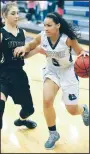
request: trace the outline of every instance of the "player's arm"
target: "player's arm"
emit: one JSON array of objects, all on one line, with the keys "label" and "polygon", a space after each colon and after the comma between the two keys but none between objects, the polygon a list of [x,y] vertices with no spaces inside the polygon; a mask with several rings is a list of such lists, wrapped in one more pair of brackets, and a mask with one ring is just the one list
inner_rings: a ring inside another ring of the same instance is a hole
[{"label": "player's arm", "polygon": [[85,51],[80,45],[77,40],[72,40],[68,38],[66,42],[67,45],[72,47],[78,56],[82,54],[86,54],[87,53],[88,55],[88,52],[85,52]]},{"label": "player's arm", "polygon": [[32,50],[34,49],[39,45],[40,45],[41,40],[41,36],[42,35],[38,34],[35,39],[34,39],[30,42],[28,43],[24,46],[15,48],[14,53],[14,55],[15,57],[20,55],[23,56],[28,53]]},{"label": "player's arm", "polygon": [[29,52],[30,53],[25,54],[24,58],[28,58],[31,57],[36,54],[39,53],[44,55],[47,56],[44,50],[45,49],[43,49],[39,46],[37,47]]},{"label": "player's arm", "polygon": [[[40,44],[41,40],[41,34],[38,34],[35,39],[33,39],[30,43],[26,43],[25,47],[28,52],[34,49]],[[27,36],[27,33],[24,29],[24,35]]]}]

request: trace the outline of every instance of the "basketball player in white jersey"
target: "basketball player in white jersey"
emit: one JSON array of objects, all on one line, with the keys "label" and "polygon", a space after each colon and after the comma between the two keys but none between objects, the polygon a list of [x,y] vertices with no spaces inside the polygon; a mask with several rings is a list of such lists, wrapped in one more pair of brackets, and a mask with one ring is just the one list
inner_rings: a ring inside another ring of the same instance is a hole
[{"label": "basketball player in white jersey", "polygon": [[[74,71],[74,66],[71,51],[73,48],[77,55],[83,54],[85,55],[87,54],[79,45],[77,41],[78,36],[77,35],[72,27],[57,13],[55,11],[54,13],[48,14],[44,21],[44,31],[43,31],[31,42],[24,46],[16,48],[14,51],[14,56],[20,56],[18,55],[24,56],[29,57],[36,53],[41,52],[39,53],[45,54],[47,59],[47,63],[46,68],[43,69],[43,76],[44,80],[43,93],[44,113],[48,127],[50,134],[49,138],[48,139],[45,144],[45,149],[50,149],[54,148],[55,144],[55,143],[60,137],[60,136],[56,129],[56,114],[53,105],[55,97],[59,89],[62,88],[63,94],[63,98],[67,111],[72,115],[81,115],[84,123],[87,127],[89,124],[89,113],[88,109],[86,105],[78,105],[79,87],[79,83],[78,78]],[[36,46],[40,45],[40,47]]]}]

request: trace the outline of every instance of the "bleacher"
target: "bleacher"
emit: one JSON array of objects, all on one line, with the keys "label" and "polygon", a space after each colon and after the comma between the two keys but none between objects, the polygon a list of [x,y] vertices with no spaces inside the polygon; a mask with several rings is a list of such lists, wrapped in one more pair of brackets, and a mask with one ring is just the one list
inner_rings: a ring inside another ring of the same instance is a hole
[{"label": "bleacher", "polygon": [[[69,22],[73,24],[75,24],[79,26],[79,28],[81,35],[81,39],[79,41],[80,43],[89,44],[89,1],[65,1],[64,12],[63,18],[67,20]],[[22,22],[20,23],[19,24],[20,27],[23,28],[29,32],[37,33],[41,32],[42,29],[43,31],[43,24],[39,25],[35,24],[36,23],[26,21],[26,22],[22,24]]]},{"label": "bleacher", "polygon": [[64,16],[63,16],[68,22],[78,25],[80,30],[81,36],[80,42],[87,44],[89,44],[89,1],[65,1],[64,14]]}]

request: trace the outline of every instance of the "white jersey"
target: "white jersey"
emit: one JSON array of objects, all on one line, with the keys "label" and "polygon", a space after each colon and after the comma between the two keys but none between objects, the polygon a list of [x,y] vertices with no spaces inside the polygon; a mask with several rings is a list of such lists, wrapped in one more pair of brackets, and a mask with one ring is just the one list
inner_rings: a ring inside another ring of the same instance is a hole
[{"label": "white jersey", "polygon": [[47,78],[51,80],[59,86],[57,87],[61,87],[62,88],[63,96],[62,98],[65,104],[68,105],[76,105],[78,101],[79,91],[79,85],[78,78],[75,73],[74,70],[74,66],[70,52],[70,48],[66,45],[66,41],[68,37],[67,35],[63,34],[62,35],[57,41],[53,47],[52,45],[49,38],[48,39],[44,31],[42,32],[41,33],[41,49],[42,47],[45,51],[47,55],[47,64],[45,68],[43,68],[43,78],[44,82],[45,82]]},{"label": "white jersey", "polygon": [[45,51],[47,55],[47,64],[49,65],[53,65],[60,66],[60,68],[65,68],[70,66],[73,65],[73,61],[70,60],[70,48],[66,45],[66,41],[68,37],[67,35],[63,34],[62,35],[57,41],[55,45],[52,47],[51,44],[50,40],[48,39],[45,33],[45,31],[42,31],[41,34],[41,49],[42,47]]}]

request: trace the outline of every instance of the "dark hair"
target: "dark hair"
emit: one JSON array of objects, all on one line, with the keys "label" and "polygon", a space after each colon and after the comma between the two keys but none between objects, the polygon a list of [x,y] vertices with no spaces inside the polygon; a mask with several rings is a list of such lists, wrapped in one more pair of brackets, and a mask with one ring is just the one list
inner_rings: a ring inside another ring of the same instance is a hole
[{"label": "dark hair", "polygon": [[60,17],[62,16],[60,15],[56,12],[52,12],[54,13],[49,13],[46,17],[53,19],[53,20],[56,24],[60,23],[61,24],[60,29],[59,29],[61,34],[65,33],[63,34],[65,34],[72,40],[80,38],[81,34],[80,36],[79,29],[80,28],[76,25],[71,26],[73,25],[72,24],[67,22],[64,18]]}]

